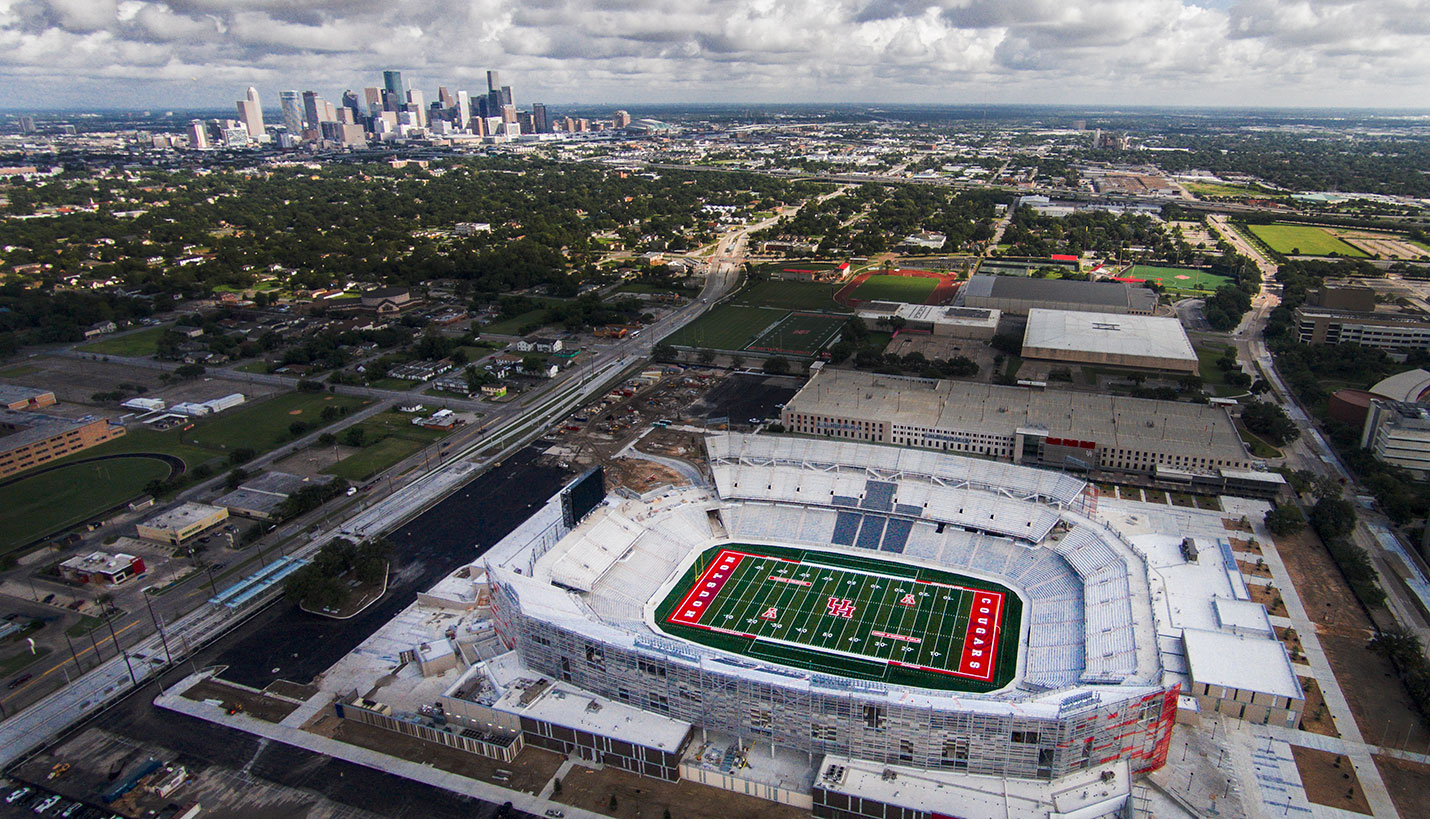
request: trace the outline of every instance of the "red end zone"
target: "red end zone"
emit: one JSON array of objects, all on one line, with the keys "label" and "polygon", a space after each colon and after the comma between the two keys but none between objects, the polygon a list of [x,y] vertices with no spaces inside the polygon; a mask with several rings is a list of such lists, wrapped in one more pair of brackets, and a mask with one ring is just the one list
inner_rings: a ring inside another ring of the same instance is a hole
[{"label": "red end zone", "polygon": [[722,550],[702,574],[681,602],[667,618],[667,622],[691,625],[697,625],[709,601],[716,596],[745,556],[741,553],[726,550]]},{"label": "red end zone", "polygon": [[980,591],[975,592],[957,674],[968,678],[988,681],[992,679],[996,663],[997,646],[1001,624],[1001,615],[1004,599],[1003,593]]}]

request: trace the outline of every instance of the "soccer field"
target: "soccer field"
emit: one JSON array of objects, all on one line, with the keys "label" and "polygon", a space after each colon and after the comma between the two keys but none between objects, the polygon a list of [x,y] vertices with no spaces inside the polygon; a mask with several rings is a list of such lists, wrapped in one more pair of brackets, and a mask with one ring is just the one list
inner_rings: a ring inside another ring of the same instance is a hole
[{"label": "soccer field", "polygon": [[820,551],[763,546],[730,545],[707,550],[657,607],[657,626],[668,633],[728,651],[828,674],[931,688],[987,692],[1007,685],[1016,670],[1021,600],[999,584],[895,562]]},{"label": "soccer field", "polygon": [[750,343],[745,349],[752,351],[803,356],[812,356],[839,333],[847,320],[842,317],[834,317],[818,314],[792,313]]},{"label": "soccer field", "polygon": [[1333,253],[1346,257],[1366,257],[1366,253],[1340,239],[1325,229],[1309,225],[1277,224],[1267,225],[1252,224],[1246,227],[1275,252],[1287,255],[1329,255]]},{"label": "soccer field", "polygon": [[1132,267],[1128,272],[1128,276],[1159,282],[1164,289],[1170,292],[1213,292],[1222,285],[1234,283],[1230,278],[1194,268],[1182,268],[1139,264]]}]

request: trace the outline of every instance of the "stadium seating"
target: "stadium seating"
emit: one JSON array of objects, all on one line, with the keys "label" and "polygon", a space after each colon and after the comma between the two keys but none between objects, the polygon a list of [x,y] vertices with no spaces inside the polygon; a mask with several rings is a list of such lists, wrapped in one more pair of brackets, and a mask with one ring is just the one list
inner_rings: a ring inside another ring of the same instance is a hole
[{"label": "stadium seating", "polygon": [[910,520],[899,518],[892,518],[888,522],[880,550],[896,553],[902,553],[905,548],[909,535],[914,523]]},{"label": "stadium seating", "polygon": [[878,549],[882,539],[887,518],[880,515],[865,515],[854,545],[860,548],[871,549]]},{"label": "stadium seating", "polygon": [[868,480],[865,484],[865,495],[861,505],[864,509],[887,512],[892,510],[894,497],[898,484],[882,481]]},{"label": "stadium seating", "polygon": [[831,542],[839,545],[852,546],[857,536],[858,530],[863,516],[857,513],[841,511],[837,513],[837,519],[831,537]]}]

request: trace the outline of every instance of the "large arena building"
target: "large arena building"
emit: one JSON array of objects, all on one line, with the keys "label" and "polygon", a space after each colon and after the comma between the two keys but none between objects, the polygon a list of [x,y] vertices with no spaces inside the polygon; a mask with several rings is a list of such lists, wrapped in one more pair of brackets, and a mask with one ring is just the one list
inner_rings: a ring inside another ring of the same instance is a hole
[{"label": "large arena building", "polygon": [[[1132,782],[1166,763],[1174,723],[1208,712],[1279,726],[1295,726],[1305,697],[1261,604],[1253,603],[1225,538],[1221,510],[1198,522],[1120,507],[1071,474],[949,454],[860,442],[729,434],[708,437],[701,484],[608,495],[599,469],[575,480],[486,553],[437,584],[324,675],[323,687],[339,694],[338,716],[516,765],[525,745],[556,752],[578,764],[614,767],[668,781],[687,780],[808,809],[817,817],[1031,819],[1139,816]],[[1258,514],[1264,503],[1243,500],[1229,514]]]}]

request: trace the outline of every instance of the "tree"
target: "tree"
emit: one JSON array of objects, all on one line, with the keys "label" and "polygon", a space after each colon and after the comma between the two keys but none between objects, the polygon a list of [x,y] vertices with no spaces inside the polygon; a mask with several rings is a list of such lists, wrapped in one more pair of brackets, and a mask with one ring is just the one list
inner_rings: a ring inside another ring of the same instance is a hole
[{"label": "tree", "polygon": [[762,368],[765,373],[775,375],[783,375],[788,373],[790,366],[788,360],[780,356],[773,356],[764,361]]},{"label": "tree", "polygon": [[1265,439],[1275,446],[1282,446],[1296,440],[1300,434],[1300,430],[1280,406],[1269,402],[1254,401],[1243,408],[1241,419],[1247,429]]},{"label": "tree", "polygon": [[676,361],[679,355],[678,351],[669,343],[663,341],[656,344],[652,350],[652,354],[655,360],[668,363]]},{"label": "tree", "polygon": [[698,355],[698,359],[701,364],[707,366],[713,363],[715,358],[715,354],[713,350],[702,348]]},{"label": "tree", "polygon": [[316,441],[319,446],[331,446],[337,443],[337,437],[334,433],[328,432],[323,432]]},{"label": "tree", "polygon": [[1343,499],[1327,497],[1319,500],[1312,509],[1309,518],[1310,524],[1320,537],[1327,541],[1345,536],[1353,530],[1357,519],[1354,507],[1351,503]]},{"label": "tree", "polygon": [[204,374],[206,371],[205,367],[199,364],[185,364],[178,367],[173,371],[173,375],[183,379],[192,379]]},{"label": "tree", "polygon": [[366,436],[365,429],[360,426],[354,426],[345,430],[342,436],[342,441],[345,445],[355,447],[362,447]]},{"label": "tree", "polygon": [[1293,504],[1287,503],[1275,507],[1265,514],[1264,521],[1267,527],[1274,535],[1281,536],[1292,535],[1302,530],[1305,526],[1305,518],[1300,509]]}]

